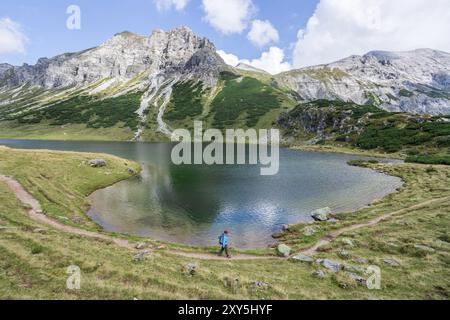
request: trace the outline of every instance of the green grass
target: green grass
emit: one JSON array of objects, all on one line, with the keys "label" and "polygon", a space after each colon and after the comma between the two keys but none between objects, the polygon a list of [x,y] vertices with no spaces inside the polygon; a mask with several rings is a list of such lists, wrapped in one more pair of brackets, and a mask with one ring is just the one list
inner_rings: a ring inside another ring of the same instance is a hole
[{"label": "green grass", "polygon": [[81,95],[55,104],[46,106],[42,110],[26,112],[18,116],[10,117],[9,120],[16,120],[20,125],[29,124],[38,124],[44,121],[48,121],[51,126],[61,126],[69,124],[86,124],[86,127],[96,129],[113,127],[122,122],[123,126],[136,130],[138,123],[138,119],[135,112],[139,108],[142,92],[135,92],[113,98],[109,98],[102,100],[96,100],[89,96],[85,96]]},{"label": "green grass", "polygon": [[0,138],[5,139],[18,139],[41,140],[56,140],[79,141],[130,141],[134,136],[133,131],[129,128],[120,123],[112,127],[95,129],[93,128],[89,128],[84,124],[69,124],[61,126],[50,125],[49,121],[43,121],[38,124],[19,124],[15,121],[4,121],[0,123]]},{"label": "green grass", "polygon": [[[110,185],[119,180],[129,178],[128,167],[133,167],[138,171],[138,165],[133,162],[106,155],[80,154],[57,152],[31,151],[21,151],[0,147],[0,172],[13,176],[39,200],[45,213],[54,218],[73,225],[80,225],[92,229],[98,230],[98,226],[91,222],[86,215],[88,205],[85,197],[97,189],[90,184],[90,181],[95,181],[103,187]],[[86,164],[87,161],[98,157],[105,158],[109,164],[106,168],[95,169]]]},{"label": "green grass", "polygon": [[450,155],[422,155],[418,156],[411,156],[407,157],[405,161],[407,162],[414,163],[419,163],[437,165],[450,165]]}]

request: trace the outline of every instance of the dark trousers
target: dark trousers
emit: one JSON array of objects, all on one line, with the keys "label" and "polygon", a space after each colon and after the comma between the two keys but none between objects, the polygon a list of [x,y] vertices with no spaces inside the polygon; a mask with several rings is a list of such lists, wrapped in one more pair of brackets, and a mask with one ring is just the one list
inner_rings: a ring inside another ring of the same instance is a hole
[{"label": "dark trousers", "polygon": [[228,246],[228,245],[224,246],[223,246],[220,251],[219,254],[219,256],[222,256],[223,254],[223,252],[225,252],[227,257],[229,257]]}]

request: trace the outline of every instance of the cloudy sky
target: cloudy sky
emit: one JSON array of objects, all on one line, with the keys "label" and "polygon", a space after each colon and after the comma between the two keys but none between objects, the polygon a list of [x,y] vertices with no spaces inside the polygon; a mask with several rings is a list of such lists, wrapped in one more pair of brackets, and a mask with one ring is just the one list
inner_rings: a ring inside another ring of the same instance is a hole
[{"label": "cloudy sky", "polygon": [[[147,35],[155,28],[169,29],[186,24],[198,34],[210,38],[216,45],[222,57],[230,64],[244,62],[272,73],[276,73],[295,68],[331,62],[355,54],[363,54],[372,50],[389,50],[394,51],[430,48],[450,52],[450,0],[129,0],[125,1],[119,0],[17,0],[0,2],[0,63],[5,62],[17,65],[24,63],[34,64],[39,57],[50,57],[61,53],[81,50],[98,45],[116,33],[125,30]],[[67,28],[67,8],[71,5],[77,5],[81,10],[81,29],[71,30]]]}]

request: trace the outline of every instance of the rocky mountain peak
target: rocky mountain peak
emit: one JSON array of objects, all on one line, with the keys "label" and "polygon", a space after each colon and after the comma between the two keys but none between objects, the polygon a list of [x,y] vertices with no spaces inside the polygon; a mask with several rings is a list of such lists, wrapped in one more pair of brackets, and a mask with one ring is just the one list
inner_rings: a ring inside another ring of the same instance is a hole
[{"label": "rocky mountain peak", "polygon": [[428,49],[419,49],[405,52],[373,51],[361,56],[354,55],[336,62],[324,65],[295,70],[276,76],[279,84],[293,90],[303,99],[309,101],[320,99],[350,101],[359,104],[374,104],[389,111],[416,113],[425,113],[437,115],[450,113],[450,53]]},{"label": "rocky mountain peak", "polygon": [[[209,67],[216,71],[218,65],[222,65],[222,60],[216,57],[216,49],[213,43],[206,38],[198,37],[189,27],[181,27],[168,31],[156,30],[148,37],[126,31],[118,33],[97,47],[80,52],[63,54],[50,59],[42,58],[33,66],[13,67],[14,73],[7,78],[0,78],[0,84],[12,87],[27,83],[48,88],[65,87],[76,85],[83,85],[106,78],[113,78],[126,81],[146,72],[150,76],[160,74],[177,72],[182,74],[184,66],[189,63],[189,70],[200,70],[207,73]],[[0,68],[0,76],[12,67],[3,64]]]}]

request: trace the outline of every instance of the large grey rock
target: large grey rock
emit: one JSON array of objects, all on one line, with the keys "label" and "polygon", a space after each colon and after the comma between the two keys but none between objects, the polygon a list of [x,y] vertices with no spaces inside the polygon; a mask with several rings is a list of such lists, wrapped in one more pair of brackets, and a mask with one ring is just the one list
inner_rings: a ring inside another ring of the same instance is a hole
[{"label": "large grey rock", "polygon": [[303,254],[300,254],[296,255],[291,258],[293,261],[302,262],[310,263],[314,262],[314,259],[311,257]]},{"label": "large grey rock", "polygon": [[357,283],[362,286],[366,286],[366,279],[356,274],[351,272],[348,272],[346,273],[349,278],[353,280]]},{"label": "large grey rock", "polygon": [[344,268],[344,270],[355,273],[364,274],[366,272],[366,268],[365,268],[361,266],[353,265],[345,265]]},{"label": "large grey rock", "polygon": [[136,262],[141,262],[145,260],[146,255],[150,254],[148,253],[150,252],[146,250],[142,250],[144,251],[141,251],[135,255],[134,254],[133,260]]},{"label": "large grey rock", "polygon": [[335,273],[336,273],[343,269],[343,265],[340,263],[332,260],[326,259],[318,259],[316,262],[319,264]]},{"label": "large grey rock", "polygon": [[289,256],[291,252],[291,248],[288,246],[284,244],[279,244],[277,248],[277,254],[282,257],[289,257]]},{"label": "large grey rock", "polygon": [[107,164],[106,160],[102,159],[92,159],[94,160],[90,160],[88,163],[90,166],[96,168],[105,167]]},{"label": "large grey rock", "polygon": [[322,221],[326,221],[329,219],[329,215],[332,213],[331,208],[327,207],[319,209],[318,209],[312,212],[311,211],[311,216],[314,220],[324,222]]}]

